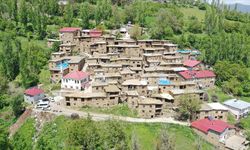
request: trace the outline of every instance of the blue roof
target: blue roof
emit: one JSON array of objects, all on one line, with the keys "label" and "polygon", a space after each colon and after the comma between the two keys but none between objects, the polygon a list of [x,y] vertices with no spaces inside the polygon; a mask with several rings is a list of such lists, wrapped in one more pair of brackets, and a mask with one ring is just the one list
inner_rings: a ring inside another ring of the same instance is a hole
[{"label": "blue roof", "polygon": [[178,53],[191,53],[191,50],[186,50],[182,49],[184,50],[177,50]]},{"label": "blue roof", "polygon": [[68,68],[69,65],[67,61],[63,62],[59,64],[57,64],[56,68],[61,69],[62,67],[63,70],[67,68]]},{"label": "blue roof", "polygon": [[225,101],[223,104],[227,106],[229,106],[233,108],[239,109],[243,110],[241,109],[246,109],[250,107],[250,103],[240,100],[235,99],[232,99]]},{"label": "blue roof", "polygon": [[171,84],[170,80],[166,79],[159,79],[158,84],[161,85],[170,85]]}]

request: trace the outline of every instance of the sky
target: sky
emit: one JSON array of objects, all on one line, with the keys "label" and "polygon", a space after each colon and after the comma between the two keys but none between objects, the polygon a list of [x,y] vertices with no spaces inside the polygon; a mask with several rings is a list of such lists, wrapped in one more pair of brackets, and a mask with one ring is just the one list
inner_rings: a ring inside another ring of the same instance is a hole
[{"label": "sky", "polygon": [[[225,4],[231,4],[238,3],[248,5],[250,5],[250,0],[223,0]],[[208,0],[211,1],[213,0]]]},{"label": "sky", "polygon": [[239,3],[247,5],[250,5],[250,0],[224,0],[225,3],[230,4]]}]

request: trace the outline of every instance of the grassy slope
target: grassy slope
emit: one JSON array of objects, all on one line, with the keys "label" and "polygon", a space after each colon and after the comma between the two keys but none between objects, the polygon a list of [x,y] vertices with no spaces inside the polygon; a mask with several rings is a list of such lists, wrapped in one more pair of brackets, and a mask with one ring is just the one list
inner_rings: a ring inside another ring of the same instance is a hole
[{"label": "grassy slope", "polygon": [[25,123],[22,125],[18,131],[13,137],[12,141],[11,141],[13,145],[14,149],[19,149],[17,150],[26,149],[32,149],[33,145],[32,139],[35,133],[35,129],[34,124],[35,124],[35,120],[31,118],[27,119]]},{"label": "grassy slope", "polygon": [[[132,132],[135,132],[138,138],[138,140],[140,144],[141,149],[146,150],[151,150],[155,148],[156,138],[157,137],[160,130],[163,125],[158,123],[154,124],[138,123],[134,124],[130,123],[121,122],[124,128],[128,138],[130,144],[131,142],[131,136]],[[38,141],[42,142],[44,140],[46,141],[46,145],[54,149],[63,149],[64,145],[65,145],[66,141],[65,142],[67,131],[67,125],[70,121],[70,120],[62,116],[60,116],[52,122],[46,125],[41,133],[40,138]],[[184,127],[176,125],[167,125],[167,129],[173,138],[175,142],[176,148],[178,150],[185,150],[196,149],[195,144],[197,139],[198,139],[197,135],[195,135],[189,127]],[[204,150],[208,150],[213,148],[211,145],[203,141],[202,144]],[[98,122],[101,125],[106,123],[104,122]],[[52,130],[57,130],[55,131]]]},{"label": "grassy slope", "polygon": [[207,91],[210,98],[211,98],[212,95],[217,95],[218,97],[219,102],[223,102],[227,100],[232,98],[232,97],[224,93],[219,87],[215,87],[214,89],[210,89]]},{"label": "grassy slope", "polygon": [[[186,127],[175,125],[170,124],[166,125],[157,123],[153,124],[139,123],[135,124],[127,124],[126,127],[127,132],[128,136],[131,136],[131,132],[135,132],[138,138],[141,148],[141,149],[146,150],[150,150],[155,149],[156,141],[156,139],[160,131],[162,126],[168,126],[166,127],[168,131],[168,132],[175,142],[175,146],[177,150],[187,150],[196,149],[196,142],[198,138],[198,136],[192,132],[192,130],[188,127]],[[203,141],[202,146],[204,150],[208,150],[213,148],[211,145]]]},{"label": "grassy slope", "polygon": [[114,106],[110,108],[102,108],[86,107],[79,109],[82,110],[86,112],[91,112],[100,113],[111,114],[123,116],[136,117],[137,117],[137,112],[130,109],[128,107],[126,104],[119,104],[121,105]]},{"label": "grassy slope", "polygon": [[0,110],[0,125],[3,125],[7,127],[11,126],[16,120],[15,116],[13,114],[12,109],[9,105],[9,107],[4,107],[4,108]]},{"label": "grassy slope", "polygon": [[184,14],[184,18],[187,19],[192,16],[196,16],[200,21],[204,21],[205,15],[205,11],[201,10],[200,11],[197,7],[191,8],[186,8],[182,7],[181,9],[180,7],[180,11]]}]

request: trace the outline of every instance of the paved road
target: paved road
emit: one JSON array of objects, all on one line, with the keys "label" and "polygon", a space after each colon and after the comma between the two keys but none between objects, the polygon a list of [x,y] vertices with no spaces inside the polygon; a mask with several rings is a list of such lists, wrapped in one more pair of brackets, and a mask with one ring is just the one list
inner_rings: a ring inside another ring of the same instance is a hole
[{"label": "paved road", "polygon": [[[48,111],[56,115],[60,115],[71,116],[72,113],[76,113],[82,118],[87,118],[88,115],[90,115],[92,119],[92,120],[97,121],[114,120],[119,120],[128,122],[141,123],[168,123],[177,124],[185,126],[189,126],[189,124],[190,123],[177,121],[170,117],[166,118],[154,118],[150,119],[136,118],[129,117],[117,116],[109,114],[101,114],[89,112],[90,113],[76,110],[63,107],[55,104],[56,103],[51,103],[51,111]],[[34,111],[42,111],[40,110],[34,109]],[[57,110],[59,112],[54,112],[53,110]]]}]

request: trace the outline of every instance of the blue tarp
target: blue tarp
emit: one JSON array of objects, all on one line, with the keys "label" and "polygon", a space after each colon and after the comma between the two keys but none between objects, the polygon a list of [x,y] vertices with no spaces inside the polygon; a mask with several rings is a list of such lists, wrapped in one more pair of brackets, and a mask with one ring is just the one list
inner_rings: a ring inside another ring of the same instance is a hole
[{"label": "blue tarp", "polygon": [[59,64],[58,63],[56,67],[59,69],[63,69],[63,70],[67,68],[68,68],[69,65],[68,62],[63,62]]},{"label": "blue tarp", "polygon": [[161,85],[170,85],[171,84],[170,80],[166,79],[159,79],[158,84]]},{"label": "blue tarp", "polygon": [[177,50],[178,53],[191,53],[191,50]]}]

